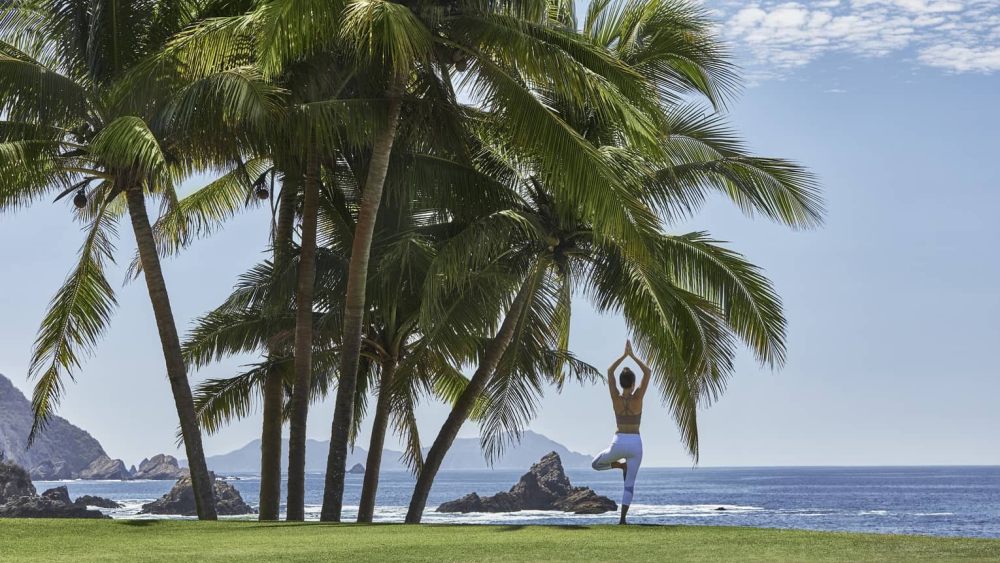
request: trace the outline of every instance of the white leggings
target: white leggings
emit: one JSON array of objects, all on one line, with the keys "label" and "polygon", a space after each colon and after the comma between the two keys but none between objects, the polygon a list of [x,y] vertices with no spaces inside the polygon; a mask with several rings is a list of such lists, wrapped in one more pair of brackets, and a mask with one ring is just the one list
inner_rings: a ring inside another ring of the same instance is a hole
[{"label": "white leggings", "polygon": [[596,471],[612,469],[611,463],[624,459],[627,465],[624,482],[624,489],[621,504],[626,505],[631,505],[634,489],[634,485],[641,462],[643,454],[642,442],[639,434],[616,434],[610,446],[593,459],[592,466]]}]

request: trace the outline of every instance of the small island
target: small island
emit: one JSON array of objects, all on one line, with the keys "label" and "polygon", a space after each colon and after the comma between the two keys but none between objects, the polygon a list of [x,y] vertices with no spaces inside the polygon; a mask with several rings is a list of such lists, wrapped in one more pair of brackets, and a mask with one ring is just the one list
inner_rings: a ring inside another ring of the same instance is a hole
[{"label": "small island", "polygon": [[550,510],[568,512],[579,514],[598,514],[617,510],[617,505],[613,500],[595,493],[592,489],[585,487],[573,487],[565,473],[559,455],[552,451],[532,466],[508,492],[500,492],[490,497],[481,497],[474,492],[459,499],[441,504],[436,510],[443,513],[452,512],[464,513],[475,512],[514,512],[524,510]]}]

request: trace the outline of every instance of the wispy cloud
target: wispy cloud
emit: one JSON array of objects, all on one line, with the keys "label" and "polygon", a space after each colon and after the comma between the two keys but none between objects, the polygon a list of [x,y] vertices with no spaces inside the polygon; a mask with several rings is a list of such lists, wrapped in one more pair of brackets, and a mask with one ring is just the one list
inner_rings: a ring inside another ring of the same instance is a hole
[{"label": "wispy cloud", "polygon": [[849,53],[867,57],[879,57],[903,51],[913,54],[919,63],[955,72],[1000,73],[1000,0],[969,0],[962,2],[947,0],[825,0],[802,2],[762,0],[752,3],[728,1],[722,4],[722,34],[749,53],[753,73],[760,75],[779,75],[832,52]]}]

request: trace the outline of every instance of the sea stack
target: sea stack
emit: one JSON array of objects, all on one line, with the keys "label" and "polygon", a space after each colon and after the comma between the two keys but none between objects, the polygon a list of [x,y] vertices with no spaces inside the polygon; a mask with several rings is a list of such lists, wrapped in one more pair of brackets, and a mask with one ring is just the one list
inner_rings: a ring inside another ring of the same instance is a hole
[{"label": "sea stack", "polygon": [[158,454],[149,459],[144,459],[140,464],[138,469],[132,476],[133,479],[163,480],[176,480],[188,475],[188,470],[179,467],[177,459],[173,456],[162,454]]},{"label": "sea stack", "polygon": [[[197,515],[197,510],[190,476],[185,475],[177,481],[171,490],[158,500],[142,506],[141,514],[177,515],[192,516]],[[221,516],[256,514],[255,510],[244,502],[239,492],[232,485],[217,479],[213,473],[211,477],[213,481],[213,496],[215,497],[217,513]]]},{"label": "sea stack", "polygon": [[474,492],[459,499],[444,503],[437,508],[437,512],[513,512],[523,510],[552,510],[585,514],[597,514],[617,510],[617,504],[609,498],[598,495],[591,489],[586,487],[573,487],[564,471],[558,454],[552,451],[532,466],[508,492],[501,492],[489,497],[481,497]]}]

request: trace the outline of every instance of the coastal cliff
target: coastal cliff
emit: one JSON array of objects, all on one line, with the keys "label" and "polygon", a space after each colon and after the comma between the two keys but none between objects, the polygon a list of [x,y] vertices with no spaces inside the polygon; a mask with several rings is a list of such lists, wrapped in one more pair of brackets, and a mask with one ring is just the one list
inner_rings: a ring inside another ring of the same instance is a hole
[{"label": "coastal cliff", "polygon": [[110,458],[97,440],[87,432],[59,416],[52,416],[45,428],[29,448],[27,442],[33,420],[33,414],[30,401],[7,378],[0,374],[0,456],[0,460],[5,459],[25,469],[33,480],[56,480],[73,479],[96,480],[122,480],[135,479],[176,480],[187,474],[187,470],[178,466],[178,461],[173,456],[159,454],[142,462],[138,468],[127,469],[122,460]]},{"label": "coastal cliff", "polygon": [[27,441],[32,426],[33,416],[30,402],[8,379],[0,374],[0,450],[7,459],[25,468],[34,480],[56,480],[77,478],[97,461],[108,457],[100,443],[88,433],[58,416],[52,416],[46,427],[36,438],[29,449]]}]

